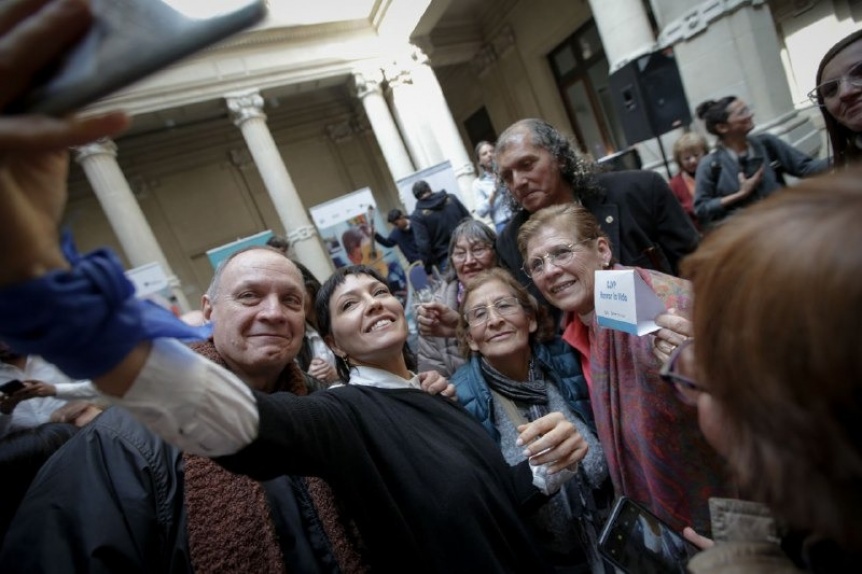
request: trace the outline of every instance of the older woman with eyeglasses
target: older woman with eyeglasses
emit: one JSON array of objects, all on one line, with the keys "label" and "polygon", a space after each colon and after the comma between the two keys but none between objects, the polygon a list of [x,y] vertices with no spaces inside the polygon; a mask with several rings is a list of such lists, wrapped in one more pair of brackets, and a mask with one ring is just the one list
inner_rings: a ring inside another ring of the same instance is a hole
[{"label": "older woman with eyeglasses", "polygon": [[[593,216],[577,203],[546,208],[533,215],[520,231],[517,242],[525,261],[524,270],[549,302],[565,312],[563,339],[575,348],[583,364],[599,438],[608,461],[609,470],[617,495],[625,495],[643,504],[678,531],[691,524],[709,529],[708,497],[731,496],[736,493],[728,479],[724,463],[707,443],[697,426],[696,409],[677,401],[673,389],[659,378],[661,362],[654,352],[652,336],[638,337],[619,331],[598,327],[594,310],[594,284],[596,271],[615,268],[609,241]],[[661,273],[635,268],[636,272],[669,308],[686,310],[690,303],[691,291],[689,282]]]},{"label": "older woman with eyeglasses", "polygon": [[459,349],[456,333],[459,317],[457,310],[463,298],[464,285],[482,271],[499,265],[495,248],[496,234],[491,228],[477,220],[469,219],[464,221],[453,230],[448,251],[450,266],[444,281],[436,288],[433,302],[420,304],[417,308],[417,320],[420,334],[417,352],[419,371],[435,370],[447,378],[466,362]]},{"label": "older woman with eyeglasses", "polygon": [[834,45],[824,56],[819,66],[816,77],[816,88],[808,94],[813,103],[820,107],[831,142],[834,166],[840,167],[859,161],[862,156],[862,30],[857,30]]},{"label": "older woman with eyeglasses", "polygon": [[[611,499],[606,461],[597,437],[585,379],[577,356],[571,347],[554,335],[554,326],[547,311],[505,269],[493,268],[480,273],[467,282],[459,310],[458,336],[464,356],[470,356],[469,362],[457,370],[450,380],[457,390],[459,402],[480,421],[489,435],[495,439],[508,463],[515,466],[525,460],[523,444],[519,444],[519,433],[530,421],[541,420],[554,427],[554,433],[562,433],[573,426],[577,431],[567,440],[578,446],[579,479],[570,481],[531,517],[551,561],[561,569],[590,564],[594,571],[601,571],[601,559],[595,551],[597,536]],[[564,470],[559,464],[549,466],[550,474]]]}]

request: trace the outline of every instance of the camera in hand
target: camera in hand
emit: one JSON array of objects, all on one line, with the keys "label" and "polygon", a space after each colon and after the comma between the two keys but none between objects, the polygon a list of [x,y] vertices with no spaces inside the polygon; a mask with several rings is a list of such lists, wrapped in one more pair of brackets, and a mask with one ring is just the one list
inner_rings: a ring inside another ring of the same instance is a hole
[{"label": "camera in hand", "polygon": [[599,538],[599,553],[625,573],[640,574],[685,574],[687,561],[700,550],[649,511],[626,497],[621,497],[616,504]]},{"label": "camera in hand", "polygon": [[10,395],[26,387],[22,380],[14,379],[0,385],[0,391],[5,395]]}]

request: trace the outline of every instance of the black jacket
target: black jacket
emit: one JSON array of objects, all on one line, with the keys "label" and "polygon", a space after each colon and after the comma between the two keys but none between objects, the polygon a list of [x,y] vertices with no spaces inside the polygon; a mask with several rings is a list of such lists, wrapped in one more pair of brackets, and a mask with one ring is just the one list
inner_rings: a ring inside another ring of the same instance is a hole
[{"label": "black jacket", "polygon": [[[698,246],[698,233],[663,179],[652,171],[621,171],[596,175],[600,194],[583,198],[582,203],[597,219],[601,227],[609,237],[614,258],[623,265],[640,267],[677,275],[680,260]],[[531,215],[524,210],[519,210],[498,237],[497,250],[503,266],[507,268],[543,302],[541,295],[521,268],[523,261],[517,246],[517,233]]]},{"label": "black jacket", "polygon": [[[182,458],[179,450],[160,439],[120,408],[111,408],[98,417],[62,447],[40,470],[9,529],[0,554],[0,572],[171,573],[193,573],[189,551],[184,500]],[[335,572],[337,567],[303,482],[298,478],[283,476],[263,483],[288,572]]]},{"label": "black jacket", "polygon": [[375,240],[379,243],[390,248],[397,246],[410,264],[421,259],[416,244],[412,227],[408,227],[405,231],[395,226],[387,238],[378,233],[375,233]]},{"label": "black jacket", "polygon": [[416,207],[410,218],[412,223],[416,245],[420,256],[427,269],[446,260],[448,253],[448,247],[451,234],[455,227],[463,220],[471,217],[469,212],[455,195],[447,194],[444,189],[433,193],[417,201]]}]

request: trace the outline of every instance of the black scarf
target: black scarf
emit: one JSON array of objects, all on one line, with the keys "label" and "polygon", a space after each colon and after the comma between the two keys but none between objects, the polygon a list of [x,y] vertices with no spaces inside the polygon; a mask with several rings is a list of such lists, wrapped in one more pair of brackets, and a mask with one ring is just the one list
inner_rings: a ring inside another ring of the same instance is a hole
[{"label": "black scarf", "polygon": [[529,379],[525,381],[516,381],[502,374],[489,364],[483,356],[480,363],[483,375],[490,388],[494,391],[518,404],[525,412],[526,418],[531,422],[549,413],[547,391],[547,383],[540,367],[531,358],[529,366]]}]

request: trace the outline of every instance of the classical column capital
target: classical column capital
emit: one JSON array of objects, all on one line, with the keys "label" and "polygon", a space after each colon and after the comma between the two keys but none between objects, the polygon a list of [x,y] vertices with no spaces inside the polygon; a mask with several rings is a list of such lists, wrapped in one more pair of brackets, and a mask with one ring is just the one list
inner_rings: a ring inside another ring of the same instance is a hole
[{"label": "classical column capital", "polygon": [[394,63],[383,71],[390,88],[396,88],[405,85],[409,85],[413,84],[413,77],[411,71],[398,63]]},{"label": "classical column capital", "polygon": [[226,94],[225,99],[235,125],[240,126],[249,119],[258,118],[266,119],[266,115],[263,111],[264,104],[264,100],[258,91]]},{"label": "classical column capital", "polygon": [[497,54],[492,44],[484,44],[473,57],[470,62],[471,67],[476,75],[482,76],[486,74],[498,60]]},{"label": "classical column capital", "polygon": [[316,228],[310,224],[306,226],[298,227],[288,233],[287,238],[290,246],[293,247],[296,243],[314,238],[318,233]]},{"label": "classical column capital", "polygon": [[75,152],[75,159],[79,164],[90,157],[101,155],[113,157],[117,157],[117,146],[110,138],[102,138],[93,142],[79,146],[75,146],[73,149]]},{"label": "classical column capital", "polygon": [[384,80],[382,70],[376,69],[374,70],[357,70],[353,72],[354,88],[355,94],[360,100],[371,94],[378,93],[382,93],[381,89],[381,85]]},{"label": "classical column capital", "polygon": [[420,47],[410,43],[410,59],[417,65],[430,65],[430,59],[426,53]]}]

